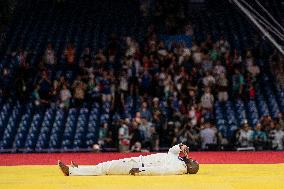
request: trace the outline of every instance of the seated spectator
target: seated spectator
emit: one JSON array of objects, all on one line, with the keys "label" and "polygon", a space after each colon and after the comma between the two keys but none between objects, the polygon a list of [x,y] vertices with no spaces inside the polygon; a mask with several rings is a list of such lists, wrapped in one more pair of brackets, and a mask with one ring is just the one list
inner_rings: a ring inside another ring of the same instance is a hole
[{"label": "seated spectator", "polygon": [[253,132],[247,123],[245,124],[244,124],[242,128],[237,132],[237,137],[236,135],[238,145],[241,147],[252,147],[253,145]]},{"label": "seated spectator", "polygon": [[134,145],[131,146],[131,152],[142,152],[142,144],[139,142],[135,142]]},{"label": "seated spectator", "polygon": [[59,106],[62,108],[68,108],[70,105],[70,100],[72,96],[70,91],[67,87],[67,85],[63,85],[62,89],[60,91],[60,102]]},{"label": "seated spectator", "polygon": [[41,99],[39,93],[39,85],[36,85],[36,86],[33,92],[32,93],[32,97],[34,101],[34,103],[37,107],[38,106],[41,104]]},{"label": "seated spectator", "polygon": [[267,136],[265,132],[261,130],[263,129],[262,128],[261,124],[258,123],[256,126],[252,136],[252,138],[254,145],[257,150],[263,150],[266,146],[267,140]]}]

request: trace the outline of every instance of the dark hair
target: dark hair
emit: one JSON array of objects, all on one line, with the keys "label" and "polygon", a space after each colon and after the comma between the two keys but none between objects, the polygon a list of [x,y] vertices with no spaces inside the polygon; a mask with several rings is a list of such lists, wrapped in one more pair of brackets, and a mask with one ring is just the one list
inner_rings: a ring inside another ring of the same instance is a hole
[{"label": "dark hair", "polygon": [[196,174],[199,170],[199,165],[197,161],[190,158],[187,162],[186,164],[187,168],[187,174]]}]

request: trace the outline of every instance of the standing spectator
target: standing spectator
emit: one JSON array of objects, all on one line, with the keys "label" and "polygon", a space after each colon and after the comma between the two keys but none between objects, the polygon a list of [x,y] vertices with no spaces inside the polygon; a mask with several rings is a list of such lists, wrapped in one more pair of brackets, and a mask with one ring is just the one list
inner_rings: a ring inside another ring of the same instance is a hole
[{"label": "standing spectator", "polygon": [[271,146],[273,150],[284,150],[284,133],[283,129],[281,129],[280,125],[275,126],[275,124],[273,123],[271,123],[271,128],[272,126],[271,131],[270,129],[268,136],[269,134],[269,138],[271,141],[271,145],[273,146]]},{"label": "standing spectator", "polygon": [[81,56],[82,61],[84,62],[84,66],[87,68],[90,68],[92,65],[92,56],[90,48],[85,48],[83,54]]},{"label": "standing spectator", "polygon": [[132,122],[131,135],[130,146],[132,146],[131,148],[138,142],[141,146],[142,138],[141,133],[138,126],[137,122],[134,119]]},{"label": "standing spectator", "polygon": [[22,49],[20,49],[16,55],[16,59],[19,66],[25,68],[27,67],[26,59],[27,57],[27,53]]},{"label": "standing spectator", "polygon": [[210,88],[205,88],[205,92],[201,98],[201,104],[202,108],[206,111],[212,112],[214,103],[214,98],[210,91]]},{"label": "standing spectator", "polygon": [[75,107],[80,107],[82,104],[85,97],[85,91],[87,86],[86,85],[81,79],[79,75],[76,80],[74,82],[72,87],[74,91],[73,93],[74,103]]},{"label": "standing spectator", "polygon": [[205,123],[204,126],[204,128],[200,131],[201,143],[202,144],[201,147],[203,150],[207,150],[217,145],[217,132],[216,128],[215,128],[209,123]]},{"label": "standing spectator", "polygon": [[152,116],[150,110],[149,110],[147,102],[146,101],[142,103],[140,112],[142,117],[144,117],[148,120],[150,121],[152,118]]},{"label": "standing spectator", "polygon": [[139,125],[139,129],[141,133],[142,139],[143,141],[142,146],[148,148],[151,146],[151,129],[152,125],[151,123],[147,121],[146,117],[142,117],[140,127]]},{"label": "standing spectator", "polygon": [[217,81],[218,98],[218,99],[220,102],[224,102],[228,100],[228,81],[225,74],[223,73],[221,73]]},{"label": "standing spectator", "polygon": [[110,146],[112,140],[109,136],[109,132],[108,125],[107,123],[103,123],[99,131],[99,136],[98,143],[100,146],[100,147],[104,148]]},{"label": "standing spectator", "polygon": [[189,123],[187,123],[181,131],[180,130],[181,135],[179,140],[183,143],[189,146],[192,150],[196,150],[200,148],[200,133],[198,128]]},{"label": "standing spectator", "polygon": [[228,41],[224,39],[226,38],[222,35],[220,38],[219,42],[218,40],[216,44],[218,48],[219,48],[221,53],[224,54],[228,51],[230,50],[230,45]]},{"label": "standing spectator", "polygon": [[253,133],[252,138],[254,145],[257,150],[263,150],[265,148],[267,140],[267,136],[265,132],[261,130],[262,128],[261,124],[259,123],[258,123],[255,128],[255,131]]},{"label": "standing spectator", "polygon": [[46,50],[45,51],[43,56],[43,60],[46,65],[51,66],[55,64],[56,62],[55,52],[54,51],[52,47],[51,43],[49,43]]},{"label": "standing spectator", "polygon": [[257,77],[260,73],[260,69],[256,64],[254,61],[251,65],[251,67],[250,65],[247,69],[249,73],[250,73],[253,78]]},{"label": "standing spectator", "polygon": [[121,152],[125,152],[129,151],[130,140],[129,131],[128,124],[127,126],[128,122],[126,121],[124,122],[122,122],[121,127],[120,126],[118,134],[119,142],[119,151]]},{"label": "standing spectator", "polygon": [[205,77],[203,79],[203,83],[204,87],[208,87],[213,88],[215,84],[215,82],[216,82],[214,77],[211,75],[209,71],[205,72]]},{"label": "standing spectator", "polygon": [[233,93],[234,97],[238,98],[242,97],[244,85],[244,77],[237,68],[236,70],[235,68],[235,73],[232,77],[232,81]]},{"label": "standing spectator", "polygon": [[238,145],[241,147],[252,147],[253,145],[252,136],[253,138],[253,132],[247,123],[245,124],[244,124],[242,128],[241,128],[238,133],[237,131],[237,137],[236,135]]},{"label": "standing spectator", "polygon": [[125,100],[127,96],[128,92],[128,82],[127,75],[125,71],[123,71],[119,79],[119,88],[121,95],[122,99]]},{"label": "standing spectator", "polygon": [[75,58],[75,49],[74,47],[70,42],[67,46],[67,47],[64,52],[65,57],[67,64],[71,64],[70,65],[74,64]]}]

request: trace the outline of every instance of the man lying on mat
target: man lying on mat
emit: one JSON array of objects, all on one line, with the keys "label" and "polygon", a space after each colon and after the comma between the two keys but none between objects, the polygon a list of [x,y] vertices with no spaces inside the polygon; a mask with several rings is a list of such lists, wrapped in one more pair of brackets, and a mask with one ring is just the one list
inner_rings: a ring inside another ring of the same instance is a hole
[{"label": "man lying on mat", "polygon": [[169,175],[192,174],[196,174],[199,169],[199,165],[197,161],[192,159],[188,156],[189,150],[187,146],[183,144],[178,144],[169,149],[168,153],[160,153],[144,156],[134,157],[115,160],[99,163],[98,165],[90,166],[79,166],[72,162],[69,167],[59,160],[58,162],[58,166],[65,176],[77,176],[81,175],[84,176],[91,175],[95,176],[102,175],[129,175],[127,174],[136,175]]}]

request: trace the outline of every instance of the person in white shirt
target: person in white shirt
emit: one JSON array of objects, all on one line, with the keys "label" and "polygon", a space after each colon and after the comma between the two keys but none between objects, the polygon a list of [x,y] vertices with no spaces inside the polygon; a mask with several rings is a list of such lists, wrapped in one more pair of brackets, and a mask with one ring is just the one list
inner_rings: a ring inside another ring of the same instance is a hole
[{"label": "person in white shirt", "polygon": [[253,132],[249,126],[248,124],[244,124],[243,128],[237,133],[237,140],[241,148],[242,147],[252,147],[253,145],[252,138]]},{"label": "person in white shirt", "polygon": [[98,165],[90,166],[79,166],[71,162],[71,166],[67,166],[59,160],[58,162],[58,166],[65,176],[80,176],[78,175],[87,176],[113,175],[129,175],[127,174],[136,175],[145,175],[149,176],[156,175],[173,175],[192,174],[196,174],[199,169],[199,165],[197,161],[189,157],[188,156],[189,151],[187,146],[182,144],[178,144],[169,149],[168,153],[160,153],[144,156],[134,157],[115,160],[99,163]]},{"label": "person in white shirt", "polygon": [[205,88],[205,92],[201,98],[201,104],[202,108],[203,108],[207,110],[212,111],[213,106],[214,102],[214,98],[213,96],[210,92],[210,88],[206,87],[208,88]]},{"label": "person in white shirt", "polygon": [[204,128],[200,131],[200,135],[202,144],[202,146],[201,146],[203,150],[209,149],[208,148],[207,144],[208,145],[216,145],[217,143],[217,132],[216,128],[215,128],[209,123],[205,123]]}]

